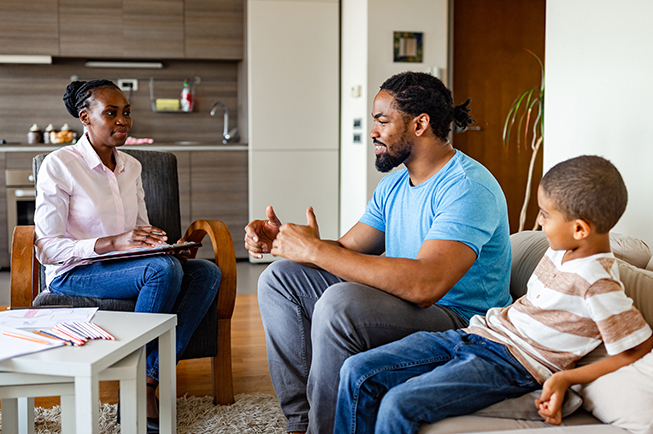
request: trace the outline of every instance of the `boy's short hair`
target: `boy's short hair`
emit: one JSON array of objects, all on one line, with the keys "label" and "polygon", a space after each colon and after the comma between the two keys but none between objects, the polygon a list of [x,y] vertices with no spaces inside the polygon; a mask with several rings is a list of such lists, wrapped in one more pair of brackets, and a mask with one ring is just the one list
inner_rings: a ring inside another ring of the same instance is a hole
[{"label": "boy's short hair", "polygon": [[557,208],[567,220],[581,219],[594,225],[597,232],[603,234],[609,232],[623,215],[626,207],[628,196],[626,187],[620,174],[614,165],[604,158],[596,156],[581,156],[558,163],[545,174],[540,183],[544,194],[554,202]]}]

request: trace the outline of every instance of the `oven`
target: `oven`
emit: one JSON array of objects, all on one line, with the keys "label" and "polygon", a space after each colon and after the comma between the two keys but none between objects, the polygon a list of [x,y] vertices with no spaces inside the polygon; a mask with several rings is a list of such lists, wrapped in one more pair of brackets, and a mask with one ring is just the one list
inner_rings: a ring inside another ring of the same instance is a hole
[{"label": "oven", "polygon": [[22,169],[5,170],[5,172],[8,238],[8,249],[11,254],[11,242],[15,226],[20,225],[33,225],[34,221],[35,203],[36,193],[33,173],[32,170]]}]

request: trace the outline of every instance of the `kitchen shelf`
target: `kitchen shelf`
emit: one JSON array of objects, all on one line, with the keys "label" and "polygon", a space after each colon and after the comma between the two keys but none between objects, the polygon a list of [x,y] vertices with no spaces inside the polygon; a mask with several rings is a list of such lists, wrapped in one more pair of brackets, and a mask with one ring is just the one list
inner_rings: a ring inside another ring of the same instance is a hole
[{"label": "kitchen shelf", "polygon": [[[158,98],[155,98],[154,93],[154,87],[155,81],[172,81],[182,83],[187,79],[183,78],[155,78],[157,79],[151,77],[149,81],[149,86],[151,106],[153,112],[158,113],[193,113],[192,107],[190,111],[186,111],[179,109],[178,110],[158,109],[156,107],[156,102]],[[201,78],[197,76],[190,80],[189,79],[190,90],[193,104],[195,100],[195,86],[201,83]]]}]

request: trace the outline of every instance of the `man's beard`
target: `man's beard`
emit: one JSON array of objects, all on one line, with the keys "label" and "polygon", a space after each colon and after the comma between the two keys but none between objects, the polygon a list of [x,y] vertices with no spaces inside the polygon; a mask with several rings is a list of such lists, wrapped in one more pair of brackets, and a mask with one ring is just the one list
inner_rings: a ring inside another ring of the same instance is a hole
[{"label": "man's beard", "polygon": [[407,138],[407,134],[405,132],[398,143],[395,144],[396,150],[394,155],[389,154],[389,149],[386,145],[386,150],[384,153],[376,155],[375,165],[377,170],[383,173],[386,173],[403,163],[410,155],[411,153],[413,143]]}]

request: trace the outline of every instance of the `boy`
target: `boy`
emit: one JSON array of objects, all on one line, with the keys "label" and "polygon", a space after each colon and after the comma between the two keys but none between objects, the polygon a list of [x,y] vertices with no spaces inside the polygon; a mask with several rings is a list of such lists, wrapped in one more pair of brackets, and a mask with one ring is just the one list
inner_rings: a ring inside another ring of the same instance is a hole
[{"label": "boy", "polygon": [[[626,188],[617,169],[605,159],[594,156],[582,156],[558,164],[543,177],[538,190],[539,222],[547,236],[550,247],[529,280],[527,294],[508,307],[490,309],[485,316],[473,316],[468,328],[440,333],[418,332],[399,341],[349,357],[341,369],[335,429],[334,433],[415,433],[422,424],[435,422],[448,417],[469,414],[505,399],[519,396],[542,387],[542,395],[534,403],[547,423],[560,424],[562,402],[566,391],[571,385],[588,382],[639,359],[653,348],[653,339],[651,329],[626,295],[619,280],[616,260],[610,250],[609,232],[624,212],[627,200]],[[610,357],[580,368],[574,368],[576,361],[598,346],[603,341]]]}]

